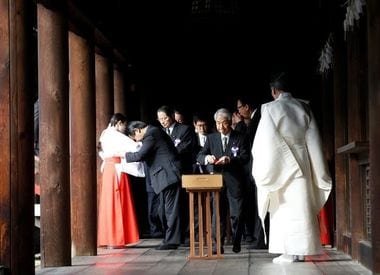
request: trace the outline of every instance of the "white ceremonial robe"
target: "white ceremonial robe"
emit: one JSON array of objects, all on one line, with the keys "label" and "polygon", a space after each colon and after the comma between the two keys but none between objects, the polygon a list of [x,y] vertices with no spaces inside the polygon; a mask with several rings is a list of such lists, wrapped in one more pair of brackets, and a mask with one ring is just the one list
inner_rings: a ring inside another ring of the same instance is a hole
[{"label": "white ceremonial robe", "polygon": [[282,93],[278,99],[269,103],[262,105],[261,116],[252,149],[253,161],[252,174],[257,185],[258,205],[259,215],[263,224],[266,213],[270,212],[269,252],[293,255],[313,255],[321,253],[320,235],[317,215],[329,196],[332,186],[332,182],[322,150],[322,145],[318,129],[312,113],[306,104],[294,98],[288,93]]},{"label": "white ceremonial robe", "polygon": [[121,163],[115,164],[115,167],[117,171],[119,177],[121,172],[122,172],[138,177],[145,177],[143,163],[139,162],[133,162],[127,163],[125,159],[125,152],[137,152],[141,146],[141,142],[136,142],[132,139],[126,135],[116,130],[116,128],[112,126],[108,126],[102,133],[99,140],[101,144],[102,150],[99,154],[102,159],[113,157],[121,157]]}]

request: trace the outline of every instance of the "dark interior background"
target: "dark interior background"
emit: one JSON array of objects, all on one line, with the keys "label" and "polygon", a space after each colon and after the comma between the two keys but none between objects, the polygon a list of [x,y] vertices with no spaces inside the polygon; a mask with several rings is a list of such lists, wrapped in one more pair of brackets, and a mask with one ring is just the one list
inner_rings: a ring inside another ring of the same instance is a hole
[{"label": "dark interior background", "polygon": [[95,0],[82,0],[77,3],[110,38],[126,57],[128,64],[127,78],[131,96],[128,104],[131,116],[138,116],[141,112],[139,103],[143,102],[147,106],[143,111],[145,117],[155,119],[155,110],[164,103],[183,110],[190,116],[194,111],[208,111],[212,114],[219,106],[234,109],[236,105],[234,97],[240,94],[249,95],[254,101],[265,102],[271,99],[268,84],[272,74],[281,71],[286,71],[292,74],[294,81],[293,93],[297,96],[316,102],[319,98],[314,98],[315,91],[319,88],[318,59],[323,46],[328,36],[325,26],[332,20],[326,12],[327,8],[322,5],[319,0],[300,1],[268,0],[264,1],[222,0],[180,0],[160,1],[142,0],[136,1],[114,0],[105,1]]}]

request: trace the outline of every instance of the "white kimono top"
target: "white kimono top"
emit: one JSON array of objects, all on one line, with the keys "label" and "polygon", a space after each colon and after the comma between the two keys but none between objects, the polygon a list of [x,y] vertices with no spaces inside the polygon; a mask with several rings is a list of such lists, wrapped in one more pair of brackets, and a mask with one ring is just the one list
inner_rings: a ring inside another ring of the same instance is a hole
[{"label": "white kimono top", "polygon": [[[132,139],[126,135],[116,130],[116,128],[112,126],[108,126],[102,133],[99,140],[101,144],[102,149],[99,154],[103,161],[109,157],[121,157],[121,163],[115,164],[115,168],[117,170],[119,177],[121,172],[122,172],[138,177],[143,177],[145,176],[143,163],[139,162],[133,162],[127,163],[125,160],[125,152],[135,152],[139,150],[141,146],[141,142],[136,142]],[[103,163],[101,169],[101,171],[103,167]]]},{"label": "white kimono top", "polygon": [[252,149],[253,161],[252,173],[257,186],[258,204],[259,215],[263,224],[266,213],[270,211],[269,253],[281,253],[291,255],[311,255],[321,253],[320,235],[317,215],[327,200],[332,187],[332,182],[322,150],[320,135],[313,115],[309,107],[301,101],[295,99],[288,93],[282,93],[278,99],[269,103],[262,105],[261,116]]}]

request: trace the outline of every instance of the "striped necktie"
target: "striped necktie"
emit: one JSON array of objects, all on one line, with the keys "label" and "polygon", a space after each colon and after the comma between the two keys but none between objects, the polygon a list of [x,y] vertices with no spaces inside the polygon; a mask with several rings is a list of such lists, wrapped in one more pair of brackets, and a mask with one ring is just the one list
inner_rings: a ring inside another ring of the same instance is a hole
[{"label": "striped necktie", "polygon": [[223,138],[223,152],[225,152],[227,147],[227,138],[225,135]]}]

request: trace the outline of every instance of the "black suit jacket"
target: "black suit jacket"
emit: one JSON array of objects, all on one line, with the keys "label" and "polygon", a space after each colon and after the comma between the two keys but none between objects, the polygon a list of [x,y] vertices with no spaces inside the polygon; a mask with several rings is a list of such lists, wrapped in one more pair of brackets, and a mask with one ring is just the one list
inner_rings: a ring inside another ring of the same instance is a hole
[{"label": "black suit jacket", "polygon": [[177,184],[179,185],[181,177],[181,167],[177,151],[168,135],[160,129],[154,126],[149,125],[142,141],[142,146],[138,152],[130,152],[126,153],[126,161],[129,162],[145,161],[150,178],[152,188],[157,195],[159,193],[167,187],[173,184]]},{"label": "black suit jacket", "polygon": [[223,176],[223,181],[224,185],[229,191],[233,197],[239,197],[245,184],[246,178],[244,169],[244,165],[249,161],[250,155],[249,144],[245,135],[237,131],[232,130],[229,139],[225,153],[222,148],[221,133],[213,133],[208,135],[204,146],[199,153],[197,157],[197,161],[205,165],[205,157],[208,155],[213,155],[217,158],[224,156],[230,156],[230,163],[223,165],[213,165],[213,173],[221,173]]},{"label": "black suit jacket", "polygon": [[182,170],[183,174],[188,174],[192,173],[193,157],[193,152],[195,148],[196,144],[196,138],[194,130],[191,126],[185,124],[175,123],[172,131],[170,135],[171,138],[176,147],[181,162]]},{"label": "black suit jacket", "polygon": [[[242,133],[246,134],[247,137],[249,141],[251,151],[252,147],[257,129],[261,116],[261,106],[262,105],[258,106],[252,118],[249,122],[247,126],[244,121],[240,121],[237,125],[235,129]],[[253,158],[252,160],[252,155],[250,152],[250,158],[245,167],[246,174],[249,180],[253,182],[252,170]]]},{"label": "black suit jacket", "polygon": [[261,106],[258,106],[252,118],[248,124],[247,129],[247,133],[250,144],[251,149],[253,144],[257,129],[261,116]]},{"label": "black suit jacket", "polygon": [[253,116],[250,120],[247,126],[244,121],[241,121],[236,125],[235,130],[236,130],[247,135],[250,145],[251,149],[253,144],[254,139],[261,116],[261,106],[258,106]]},{"label": "black suit jacket", "polygon": [[[198,154],[201,150],[203,148],[201,145],[200,136],[199,134],[195,134],[196,138],[195,149],[194,147],[193,154],[193,174],[209,173],[208,172],[209,170],[213,170],[208,168],[209,165],[204,165],[203,162],[198,162],[197,159]],[[207,135],[206,133],[206,141],[207,139],[208,133]]]}]

